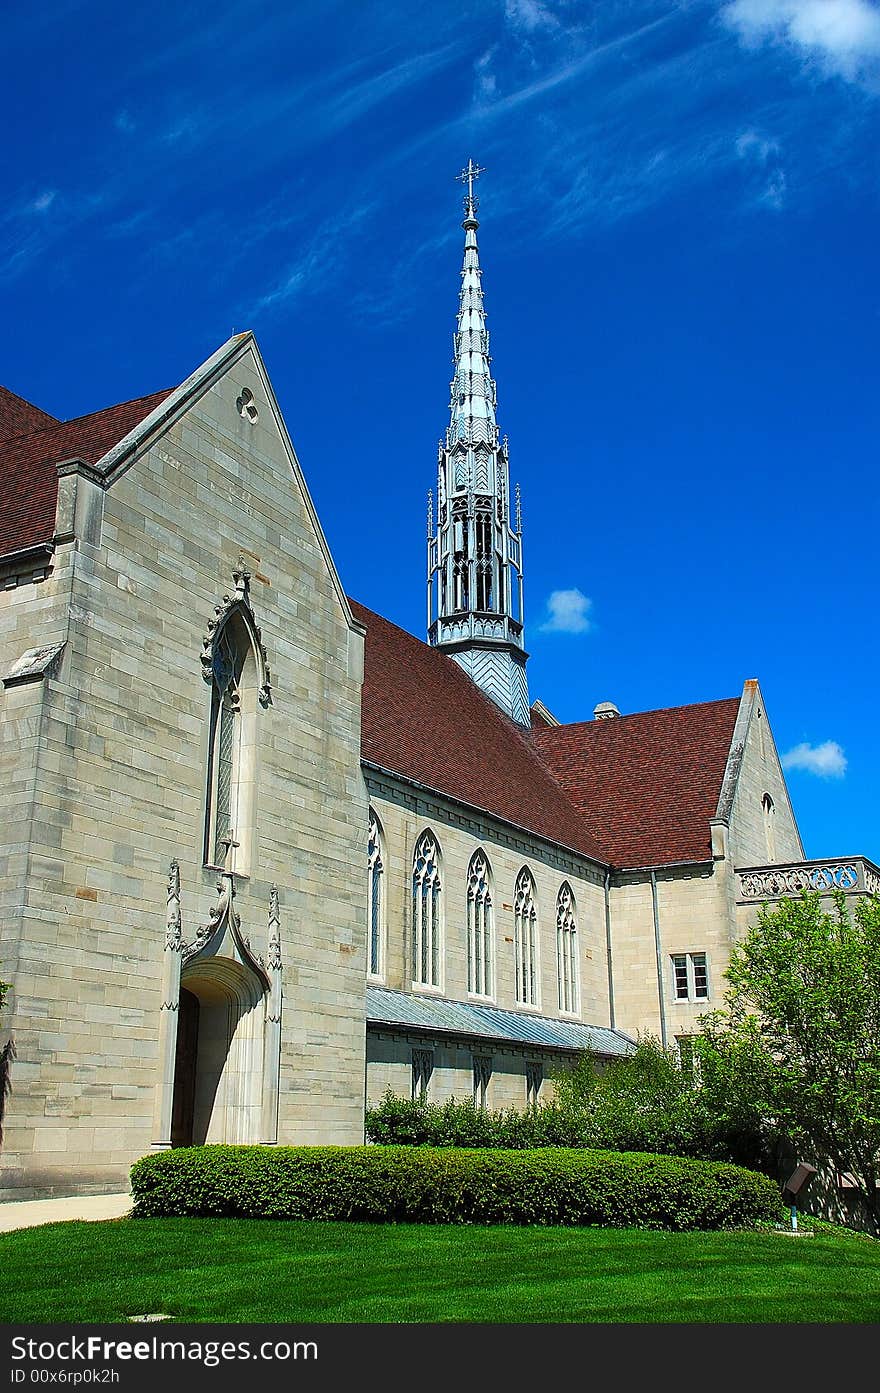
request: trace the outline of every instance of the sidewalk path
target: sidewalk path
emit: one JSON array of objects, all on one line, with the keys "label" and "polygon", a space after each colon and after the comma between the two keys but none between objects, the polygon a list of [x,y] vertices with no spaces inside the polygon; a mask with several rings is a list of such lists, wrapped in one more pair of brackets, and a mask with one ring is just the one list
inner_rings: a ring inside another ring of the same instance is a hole
[{"label": "sidewalk path", "polygon": [[12,1201],[0,1203],[0,1233],[48,1223],[74,1219],[87,1220],[103,1220],[121,1217],[131,1211],[132,1199],[130,1193],[56,1198],[26,1201]]}]

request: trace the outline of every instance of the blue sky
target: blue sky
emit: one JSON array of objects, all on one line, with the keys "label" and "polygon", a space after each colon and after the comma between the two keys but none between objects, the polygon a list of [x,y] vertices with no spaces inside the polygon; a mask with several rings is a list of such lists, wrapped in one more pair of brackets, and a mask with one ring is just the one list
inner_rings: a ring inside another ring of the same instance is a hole
[{"label": "blue sky", "polygon": [[72,416],[179,382],[235,329],[255,330],[344,582],[351,594],[418,634],[424,627],[424,507],[446,418],[462,236],[458,171],[470,156],[482,163],[480,244],[501,427],[510,437],[512,475],[523,487],[530,689],[564,720],[588,718],[597,701],[611,699],[625,712],[739,694],[745,677],[760,679],[809,857],[862,852],[879,861],[876,594],[880,171],[880,7],[875,0],[509,0],[262,3],[236,0],[139,6],[53,0],[51,26],[41,10],[22,6],[4,16],[6,191],[0,222],[4,333],[0,380],[57,415]]}]

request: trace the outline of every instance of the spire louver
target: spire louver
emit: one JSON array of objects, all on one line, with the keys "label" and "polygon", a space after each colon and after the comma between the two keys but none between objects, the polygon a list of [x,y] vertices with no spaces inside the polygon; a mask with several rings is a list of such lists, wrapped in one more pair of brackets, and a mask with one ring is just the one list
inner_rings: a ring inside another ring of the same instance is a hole
[{"label": "spire louver", "polygon": [[510,523],[507,440],[499,441],[496,388],[490,373],[489,336],[486,327],[477,238],[477,204],[472,185],[482,170],[470,161],[460,177],[467,184],[462,225],[465,235],[451,390],[449,426],[439,448],[436,531],[433,536],[434,513],[429,503],[428,574],[428,637],[431,644],[445,649],[486,693],[514,719],[527,726],[530,720],[523,644],[521,534]]}]

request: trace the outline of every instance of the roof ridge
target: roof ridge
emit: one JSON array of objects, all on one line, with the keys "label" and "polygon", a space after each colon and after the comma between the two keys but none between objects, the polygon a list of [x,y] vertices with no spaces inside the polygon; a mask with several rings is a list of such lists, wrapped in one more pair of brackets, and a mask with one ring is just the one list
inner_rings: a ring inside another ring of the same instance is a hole
[{"label": "roof ridge", "polygon": [[611,720],[601,721],[593,717],[581,721],[561,722],[556,726],[533,727],[531,733],[539,737],[558,730],[573,730],[581,727],[608,726],[633,719],[672,712],[697,709],[732,702],[740,702],[741,696],[732,696],[709,699],[700,702],[682,703],[675,705],[619,714]]}]

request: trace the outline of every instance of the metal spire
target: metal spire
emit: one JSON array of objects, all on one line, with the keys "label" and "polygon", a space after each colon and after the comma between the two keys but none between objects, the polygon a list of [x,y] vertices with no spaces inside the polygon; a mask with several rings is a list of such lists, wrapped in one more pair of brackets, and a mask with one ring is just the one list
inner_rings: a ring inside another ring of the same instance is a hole
[{"label": "metal spire", "polygon": [[478,222],[477,218],[478,200],[474,193],[474,182],[485,170],[470,159],[467,166],[456,178],[467,185],[462,226],[466,232],[456,333],[454,337],[454,376],[451,386],[450,417],[446,445],[451,450],[457,441],[472,445],[480,442],[492,445],[498,444],[498,430],[495,414],[497,401],[495,384],[490,375],[489,336],[486,327],[477,236]]},{"label": "metal spire", "polygon": [[453,340],[454,376],[451,385],[449,426],[439,448],[436,512],[428,511],[428,637],[431,644],[446,650],[485,692],[515,720],[528,727],[529,713],[522,611],[522,554],[519,527],[511,527],[507,438],[500,442],[496,413],[496,387],[490,373],[489,338],[486,326],[477,237],[478,200],[473,187],[484,169],[471,159],[457,178],[465,185],[463,230],[465,237],[456,331]]}]

